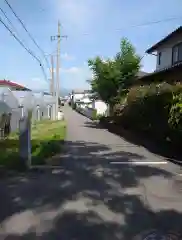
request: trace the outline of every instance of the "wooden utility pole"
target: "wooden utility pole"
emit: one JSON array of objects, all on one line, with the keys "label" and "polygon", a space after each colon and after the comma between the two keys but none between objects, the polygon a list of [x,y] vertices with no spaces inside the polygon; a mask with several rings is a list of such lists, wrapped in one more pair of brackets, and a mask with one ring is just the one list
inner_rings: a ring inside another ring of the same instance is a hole
[{"label": "wooden utility pole", "polygon": [[55,89],[54,74],[54,57],[55,56],[51,55],[51,79],[50,88],[50,92],[52,96],[55,96]]}]

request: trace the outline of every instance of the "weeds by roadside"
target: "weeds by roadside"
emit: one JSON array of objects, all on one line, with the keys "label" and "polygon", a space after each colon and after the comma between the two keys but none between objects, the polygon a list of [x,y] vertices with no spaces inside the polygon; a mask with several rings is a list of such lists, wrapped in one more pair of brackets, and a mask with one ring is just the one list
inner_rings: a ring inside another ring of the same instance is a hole
[{"label": "weeds by roadside", "polygon": [[[31,138],[32,160],[32,164],[34,165],[38,164],[39,165],[45,164],[47,158],[53,156],[57,153],[61,152],[62,148],[62,144],[65,138],[66,132],[66,125],[64,121],[54,121],[47,120],[35,123],[32,127],[31,134]],[[18,133],[14,133],[4,140],[1,140],[0,145],[0,165],[6,168],[11,169],[17,169],[21,168],[21,162],[19,156],[19,138]]]}]

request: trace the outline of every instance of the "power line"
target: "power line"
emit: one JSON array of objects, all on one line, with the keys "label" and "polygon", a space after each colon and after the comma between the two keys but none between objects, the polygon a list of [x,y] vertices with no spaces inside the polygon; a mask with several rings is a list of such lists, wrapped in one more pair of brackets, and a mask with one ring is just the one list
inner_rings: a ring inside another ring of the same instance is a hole
[{"label": "power line", "polygon": [[[149,26],[155,24],[166,22],[172,21],[180,19],[182,19],[182,16],[177,16],[179,17],[173,17],[160,20],[153,21],[149,22],[147,22],[135,25],[128,26],[128,27],[126,25],[126,28],[134,28],[146,26]],[[118,28],[120,29],[115,29],[118,30],[122,30],[122,28]]]},{"label": "power line", "polygon": [[10,4],[7,0],[4,0],[11,10],[15,16],[21,24],[25,31],[26,31],[30,38],[34,43],[40,51],[42,54],[46,62],[49,69],[50,69],[50,65],[48,60],[42,48],[40,47],[31,34],[28,30],[24,23],[23,22],[20,18],[16,13]]},{"label": "power line", "polygon": [[[126,29],[132,28],[136,28],[141,27],[148,26],[161,23],[166,22],[177,20],[182,19],[182,16],[176,16],[178,17],[174,17],[158,20],[149,22],[145,22],[140,24],[132,25],[124,27],[114,29],[114,31],[120,31]],[[88,35],[89,37],[90,33],[82,33],[81,35],[87,36]]]},{"label": "power line", "polygon": [[[20,39],[20,36],[16,28],[9,18],[8,17],[5,11],[1,8],[0,9],[0,10],[3,14],[7,20],[8,22],[14,30],[14,31],[19,37]],[[47,82],[47,77],[44,69],[42,64],[40,60],[38,61],[41,67],[44,77],[46,80]],[[30,52],[29,53],[31,52],[32,53],[31,56],[33,53],[34,57],[35,55],[32,51],[27,48]],[[21,41],[23,44],[25,47],[25,43],[22,41]],[[35,57],[38,58],[36,60],[39,58]]]},{"label": "power line", "polygon": [[0,16],[0,21],[4,26],[16,40],[17,41],[18,41],[21,46],[36,60],[39,64],[42,70],[45,80],[48,81],[46,75],[45,71],[41,62],[39,58],[37,58],[35,54],[29,49],[25,46],[23,42],[14,34],[11,30],[4,22]]},{"label": "power line", "polygon": [[[12,22],[8,17],[5,11],[0,7],[0,11],[1,11],[8,22],[11,26],[11,28],[13,28],[15,34],[16,32],[16,35],[20,38],[21,38],[20,35],[17,30],[13,23]],[[24,44],[25,46],[25,41],[24,41],[21,39],[21,40]],[[32,50],[31,52],[33,53]]]},{"label": "power line", "polygon": [[8,22],[14,30],[14,32],[17,32],[15,33],[19,35],[17,30],[11,21],[8,17],[5,12],[1,7],[0,10],[1,11]]}]

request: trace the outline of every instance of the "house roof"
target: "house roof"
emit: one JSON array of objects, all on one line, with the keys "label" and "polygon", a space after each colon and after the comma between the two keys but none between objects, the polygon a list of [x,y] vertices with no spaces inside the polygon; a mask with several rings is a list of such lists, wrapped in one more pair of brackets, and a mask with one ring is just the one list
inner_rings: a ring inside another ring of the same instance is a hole
[{"label": "house roof", "polygon": [[90,90],[76,89],[72,91],[74,94],[81,94],[90,93],[91,90]]},{"label": "house roof", "polygon": [[26,87],[21,85],[8,80],[0,80],[0,86],[6,86],[15,88],[19,89],[23,90],[21,89],[25,90],[29,90],[30,92],[30,89],[26,88]]},{"label": "house roof", "polygon": [[182,62],[178,63],[172,66],[166,68],[160,69],[162,70],[157,70],[153,72],[149,73],[144,76],[139,77],[139,80],[145,80],[145,78],[156,76],[158,74],[169,73],[170,71],[174,71],[178,70],[182,68]]},{"label": "house roof", "polygon": [[177,34],[182,33],[182,26],[181,26],[169,34],[161,40],[154,45],[148,49],[147,48],[146,53],[150,54],[151,53],[154,51],[168,40],[172,37]]}]

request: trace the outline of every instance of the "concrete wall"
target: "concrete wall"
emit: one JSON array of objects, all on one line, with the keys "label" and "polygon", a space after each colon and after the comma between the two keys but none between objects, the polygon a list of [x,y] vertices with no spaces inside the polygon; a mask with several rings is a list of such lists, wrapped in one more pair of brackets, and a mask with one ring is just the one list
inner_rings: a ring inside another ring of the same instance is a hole
[{"label": "concrete wall", "polygon": [[91,105],[90,103],[88,107],[88,105],[86,106],[84,106],[82,105],[80,110],[79,111],[83,114],[89,118],[91,118],[92,119],[94,115],[95,117],[95,110],[98,116],[99,115],[105,115],[107,111],[107,104],[100,100],[95,100],[97,101],[93,101]]},{"label": "concrete wall", "polygon": [[104,115],[107,109],[107,104],[104,102],[100,100],[97,100],[93,102],[93,108],[97,110],[97,114],[102,115]]},{"label": "concrete wall", "polygon": [[73,95],[73,100],[74,102],[83,98],[84,97],[84,93],[76,93],[74,94]]}]

